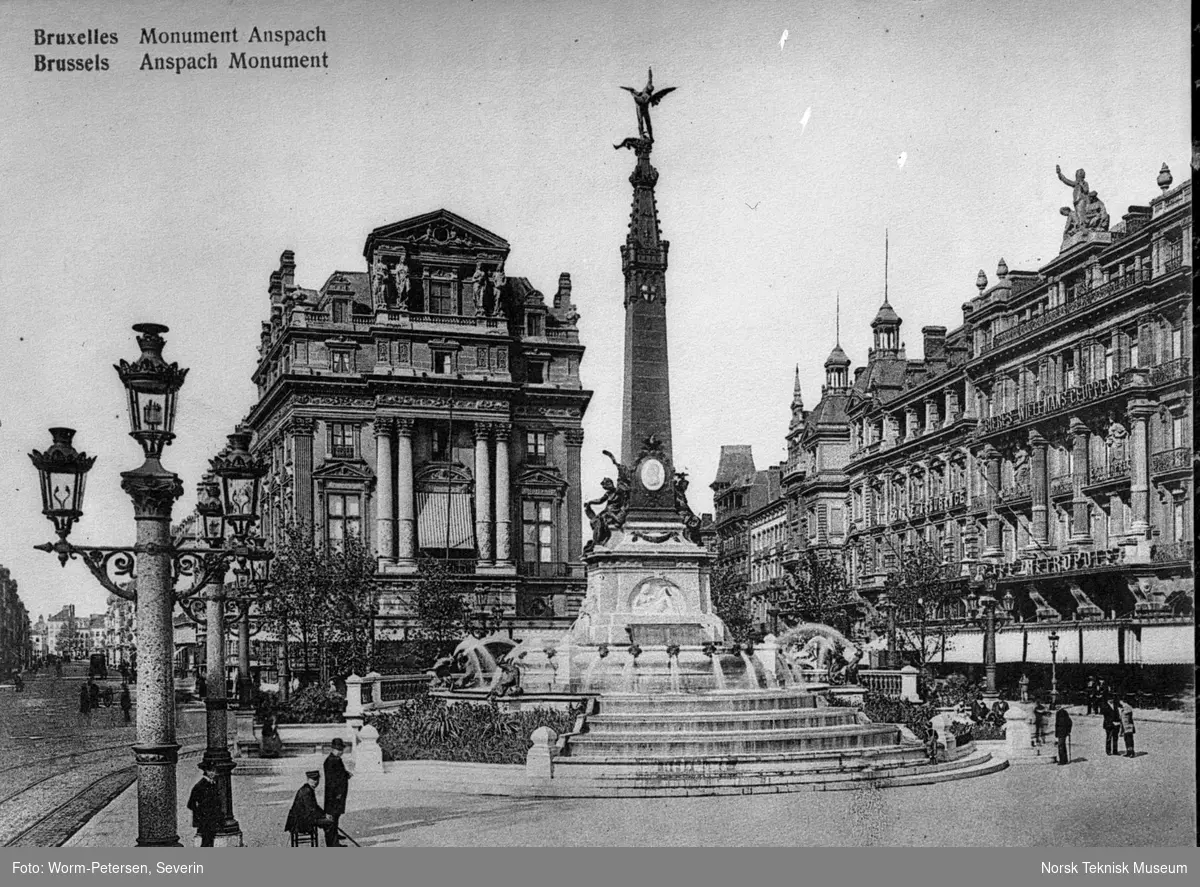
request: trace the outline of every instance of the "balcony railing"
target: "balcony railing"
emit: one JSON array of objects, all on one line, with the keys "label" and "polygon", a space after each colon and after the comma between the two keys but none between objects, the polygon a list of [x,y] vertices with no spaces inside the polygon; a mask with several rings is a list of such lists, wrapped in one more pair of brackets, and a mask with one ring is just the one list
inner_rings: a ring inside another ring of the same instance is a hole
[{"label": "balcony railing", "polygon": [[1181,357],[1150,369],[1150,384],[1159,385],[1190,377],[1190,362],[1188,358]]},{"label": "balcony railing", "polygon": [[1128,459],[1118,459],[1106,465],[1092,465],[1089,474],[1089,480],[1091,484],[1097,484],[1126,479],[1130,478],[1130,467]]},{"label": "balcony railing", "polygon": [[[1072,495],[1074,491],[1074,483],[1073,478],[1068,476],[1053,479],[1050,483],[1050,491],[1052,497],[1067,496]],[[1095,468],[1092,472],[1095,473]]]},{"label": "balcony railing", "polygon": [[524,462],[526,465],[537,466],[543,466],[547,464],[547,458],[545,453],[526,453],[524,457]]},{"label": "balcony railing", "polygon": [[1001,490],[999,496],[1000,502],[1011,502],[1031,497],[1031,484],[1027,481],[1018,483],[1015,483],[1011,486]]},{"label": "balcony railing", "polygon": [[1187,469],[1191,468],[1192,451],[1184,446],[1162,452],[1156,453],[1151,456],[1151,469],[1153,473],[1160,474],[1182,469]]},{"label": "balcony railing", "polygon": [[574,575],[572,569],[572,564],[565,562],[523,562],[518,565],[518,575],[529,578],[568,578]]},{"label": "balcony railing", "polygon": [[331,445],[330,450],[332,458],[347,459],[355,458],[355,447],[351,445]]},{"label": "balcony railing", "polygon": [[1154,545],[1151,552],[1151,559],[1153,563],[1189,562],[1193,559],[1194,545],[1190,540],[1185,542],[1165,543]]},{"label": "balcony railing", "polygon": [[1179,270],[1182,266],[1182,254],[1166,260],[1163,265],[1163,274],[1169,274]]},{"label": "balcony railing", "polygon": [[1150,268],[1146,267],[1126,274],[1084,292],[1069,302],[1051,308],[1039,315],[997,334],[981,350],[982,354],[1015,341],[1050,325],[1111,296],[1151,280]]}]

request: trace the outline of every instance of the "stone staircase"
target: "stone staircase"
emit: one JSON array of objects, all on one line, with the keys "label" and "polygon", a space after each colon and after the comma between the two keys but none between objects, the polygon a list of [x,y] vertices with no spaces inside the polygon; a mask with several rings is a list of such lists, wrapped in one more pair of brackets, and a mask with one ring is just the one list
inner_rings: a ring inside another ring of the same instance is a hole
[{"label": "stone staircase", "polygon": [[692,695],[602,695],[595,712],[587,717],[584,732],[568,735],[555,759],[548,795],[604,797],[737,794],[910,785],[981,775],[1003,769],[1008,763],[979,750],[951,762],[929,764],[923,745],[905,738],[898,725],[869,723],[852,708],[819,706],[816,695],[793,689]]}]

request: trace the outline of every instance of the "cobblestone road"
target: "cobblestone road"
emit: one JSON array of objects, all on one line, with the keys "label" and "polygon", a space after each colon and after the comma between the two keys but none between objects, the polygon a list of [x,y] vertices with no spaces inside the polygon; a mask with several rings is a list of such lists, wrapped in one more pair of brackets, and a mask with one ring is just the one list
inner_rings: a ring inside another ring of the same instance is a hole
[{"label": "cobblestone road", "polygon": [[[23,693],[7,692],[0,696],[0,739],[4,749],[0,756],[0,845],[58,846],[100,810],[134,782],[136,777],[130,748],[135,740],[134,724],[125,725],[119,706],[102,708],[87,715],[78,713],[78,691],[86,676],[85,664],[68,664],[61,679],[51,671],[28,680]],[[181,742],[197,737],[203,721],[180,723]],[[119,691],[119,681],[111,683]]]},{"label": "cobblestone road", "polygon": [[[1138,728],[1139,757],[1105,757],[1099,718],[1077,717],[1074,760],[1067,768],[1054,765],[1050,759],[1013,766],[995,775],[936,785],[877,790],[699,798],[662,798],[642,800],[528,800],[429,792],[394,793],[371,789],[366,777],[352,781],[344,827],[364,846],[837,846],[1104,846],[1193,845],[1195,840],[1194,725],[1142,722]],[[282,826],[293,795],[303,778],[300,765],[294,774],[234,778],[235,810],[249,846],[284,846]],[[81,846],[127,845],[133,842],[136,800],[129,790],[69,842]],[[197,776],[194,760],[179,765],[180,804]],[[178,821],[185,844],[191,837],[187,812],[181,807]]]}]

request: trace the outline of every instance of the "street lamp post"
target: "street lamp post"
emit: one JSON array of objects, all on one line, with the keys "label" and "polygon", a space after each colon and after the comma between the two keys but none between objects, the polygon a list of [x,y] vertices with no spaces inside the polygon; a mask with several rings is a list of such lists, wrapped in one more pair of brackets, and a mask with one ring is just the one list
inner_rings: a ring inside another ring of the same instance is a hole
[{"label": "street lamp post", "polygon": [[[164,325],[153,324],[135,325],[141,354],[132,364],[123,360],[115,367],[127,391],[132,437],[141,445],[146,460],[140,468],[122,473],[122,487],[133,502],[137,533],[134,547],[80,547],[67,542],[72,525],[81,517],[86,475],[96,460],[72,448],[73,428],[51,428],[53,444],[45,453],[34,451],[29,455],[40,476],[43,512],[52,522],[60,539],[37,548],[57,555],[63,567],[69,559],[80,558],[105,588],[123,599],[137,599],[137,623],[140,666],[135,753],[138,775],[138,846],[181,846],[177,832],[176,799],[176,770],[178,755],[175,728],[172,621],[174,573],[188,571],[169,537],[172,506],[183,491],[180,477],[164,469],[160,461],[164,447],[174,439],[176,397],[188,371],[162,359]],[[127,588],[133,579],[136,591]]]},{"label": "street lamp post", "polygon": [[884,593],[880,597],[877,607],[885,611],[887,620],[887,648],[888,668],[898,668],[897,638],[896,631],[896,604]]},{"label": "street lamp post", "polygon": [[1058,695],[1056,669],[1056,660],[1058,645],[1060,638],[1056,630],[1052,630],[1048,637],[1052,662],[1051,681],[1051,709],[1057,708]]}]

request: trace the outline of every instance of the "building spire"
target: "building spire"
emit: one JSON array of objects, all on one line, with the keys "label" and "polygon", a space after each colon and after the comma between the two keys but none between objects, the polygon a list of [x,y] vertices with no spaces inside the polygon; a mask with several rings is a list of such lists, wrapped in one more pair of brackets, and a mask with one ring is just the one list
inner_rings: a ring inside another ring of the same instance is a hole
[{"label": "building spire", "polygon": [[888,256],[889,252],[888,237],[888,229],[885,227],[885,277],[884,281],[885,285],[883,305],[888,305]]},{"label": "building spire", "polygon": [[836,291],[835,314],[835,345],[840,345],[840,290]]}]

